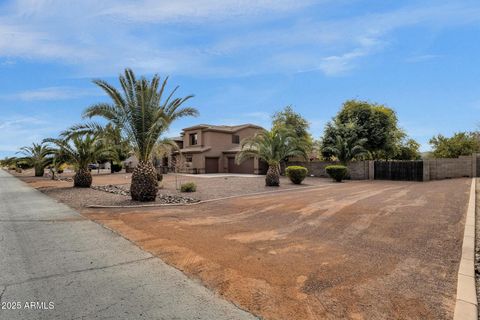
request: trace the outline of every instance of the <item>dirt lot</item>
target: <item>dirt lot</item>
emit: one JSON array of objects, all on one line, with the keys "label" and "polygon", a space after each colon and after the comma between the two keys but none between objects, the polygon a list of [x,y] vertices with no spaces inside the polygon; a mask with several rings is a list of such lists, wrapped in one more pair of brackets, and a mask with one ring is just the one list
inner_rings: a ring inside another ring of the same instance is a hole
[{"label": "dirt lot", "polygon": [[[200,200],[206,200],[262,192],[273,191],[272,188],[265,187],[264,176],[250,176],[246,177],[232,176],[227,177],[222,175],[204,177],[192,175],[182,175],[166,174],[162,180],[162,187],[158,193],[165,194],[182,195],[180,196],[189,197]],[[140,203],[131,201],[130,196],[124,196],[91,189],[73,188],[73,182],[69,181],[63,181],[51,180],[45,177],[33,177],[33,170],[26,170],[20,174],[15,174],[19,178],[52,197],[60,201],[68,204],[75,209],[81,209],[89,205],[136,205]],[[130,186],[131,174],[120,173],[110,174],[105,172],[99,174],[94,170],[92,173],[94,186],[107,185],[118,185],[128,190]],[[329,179],[311,178],[307,178],[302,185],[294,185],[287,178],[281,177],[281,187],[273,189],[275,190],[310,187],[318,185],[335,184]],[[182,193],[178,190],[180,185],[187,182],[195,182],[197,186],[197,191],[192,193]],[[61,175],[62,178],[71,178],[74,173],[66,173]]]},{"label": "dirt lot", "polygon": [[452,319],[456,289],[456,277],[460,257],[465,213],[471,179],[457,179],[422,183],[390,182],[355,182],[319,185],[317,189],[305,189],[265,195],[248,196],[184,207],[167,207],[151,209],[89,209],[82,211],[84,215],[116,231],[185,272],[240,306],[267,319]]}]

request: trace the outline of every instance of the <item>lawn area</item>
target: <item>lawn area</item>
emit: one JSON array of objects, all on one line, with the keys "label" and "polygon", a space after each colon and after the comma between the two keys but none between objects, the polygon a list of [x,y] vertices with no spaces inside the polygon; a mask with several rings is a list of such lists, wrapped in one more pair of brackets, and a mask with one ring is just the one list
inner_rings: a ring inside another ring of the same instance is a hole
[{"label": "lawn area", "polygon": [[[181,207],[122,209],[85,209],[81,212],[87,217],[116,231],[146,250],[153,253],[243,308],[267,319],[452,319],[454,309],[458,266],[460,259],[466,207],[471,179],[446,180],[420,183],[381,181],[350,182],[338,184],[318,179],[318,187],[267,194],[246,196]],[[263,184],[263,179],[251,178],[250,185],[255,190],[255,183]],[[231,179],[224,181],[223,187],[236,182]]]}]

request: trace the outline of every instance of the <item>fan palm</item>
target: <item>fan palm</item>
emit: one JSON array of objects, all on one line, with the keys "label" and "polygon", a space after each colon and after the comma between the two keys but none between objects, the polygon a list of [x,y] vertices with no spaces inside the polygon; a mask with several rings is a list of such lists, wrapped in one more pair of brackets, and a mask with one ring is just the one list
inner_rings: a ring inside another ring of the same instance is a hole
[{"label": "fan palm", "polygon": [[89,163],[96,162],[99,157],[103,157],[111,152],[109,151],[96,135],[88,134],[83,135],[76,135],[66,139],[45,139],[44,141],[54,144],[57,147],[56,152],[58,157],[64,159],[64,161],[74,164],[76,172],[74,176],[74,187],[90,187],[92,183],[92,176],[88,168]]},{"label": "fan palm", "polygon": [[363,147],[367,141],[367,139],[358,139],[356,135],[352,134],[339,134],[335,137],[335,141],[333,145],[328,145],[323,147],[322,152],[328,153],[334,155],[343,165],[347,165],[348,162],[358,157],[363,156],[368,154],[368,151]]},{"label": "fan palm", "polygon": [[[124,136],[128,139],[139,162],[137,167],[133,171],[130,191],[133,200],[142,201],[155,201],[158,189],[158,184],[155,169],[152,163],[152,156],[162,135],[169,127],[172,122],[182,117],[199,115],[195,108],[181,106],[194,96],[190,95],[182,98],[172,98],[178,87],[177,87],[164,98],[164,92],[168,81],[168,77],[162,81],[157,74],[150,81],[145,78],[136,79],[132,70],[126,69],[123,75],[119,76],[121,91],[102,80],[94,80],[95,84],[101,88],[112,99],[111,103],[101,103],[91,106],[84,111],[84,117],[90,118],[96,116],[102,117],[121,129]],[[81,126],[76,129],[88,127],[93,128],[99,125],[93,123]]]},{"label": "fan palm", "polygon": [[20,160],[24,161],[30,166],[34,166],[35,175],[36,177],[43,176],[45,167],[49,165],[54,157],[50,157],[53,153],[53,149],[49,147],[42,143],[39,144],[33,143],[32,146],[26,146],[22,147],[18,153],[24,155]]},{"label": "fan palm", "polygon": [[300,156],[307,159],[308,142],[304,139],[297,137],[294,131],[283,128],[269,130],[265,130],[257,134],[253,137],[244,139],[241,144],[241,151],[237,154],[236,159],[237,165],[250,158],[256,157],[268,163],[268,169],[265,180],[267,186],[279,186],[280,171],[279,170],[280,162],[287,158],[292,157]]}]

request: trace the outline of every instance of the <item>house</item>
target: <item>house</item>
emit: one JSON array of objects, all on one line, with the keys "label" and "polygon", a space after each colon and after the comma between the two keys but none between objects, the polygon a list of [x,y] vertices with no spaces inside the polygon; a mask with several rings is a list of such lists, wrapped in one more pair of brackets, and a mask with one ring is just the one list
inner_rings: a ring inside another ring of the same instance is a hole
[{"label": "house", "polygon": [[251,124],[246,124],[233,126],[201,124],[183,129],[181,136],[182,140],[177,139],[177,145],[181,148],[172,154],[172,163],[177,163],[177,172],[192,173],[231,173],[262,174],[266,172],[267,168],[266,164],[256,158],[252,158],[245,161],[238,166],[235,162],[235,156],[240,150],[240,144],[243,139],[253,136],[264,129],[259,126]]}]

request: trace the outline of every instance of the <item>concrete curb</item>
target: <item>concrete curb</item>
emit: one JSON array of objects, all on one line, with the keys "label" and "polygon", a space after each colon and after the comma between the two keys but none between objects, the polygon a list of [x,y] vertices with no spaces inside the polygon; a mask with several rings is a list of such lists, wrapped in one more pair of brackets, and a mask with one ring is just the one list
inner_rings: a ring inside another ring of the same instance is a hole
[{"label": "concrete curb", "polygon": [[478,320],[478,305],[476,293],[476,285],[474,265],[475,253],[475,219],[476,197],[476,179],[473,177],[471,186],[466,218],[462,249],[462,254],[458,274],[457,290],[456,303],[454,313],[454,320]]}]

